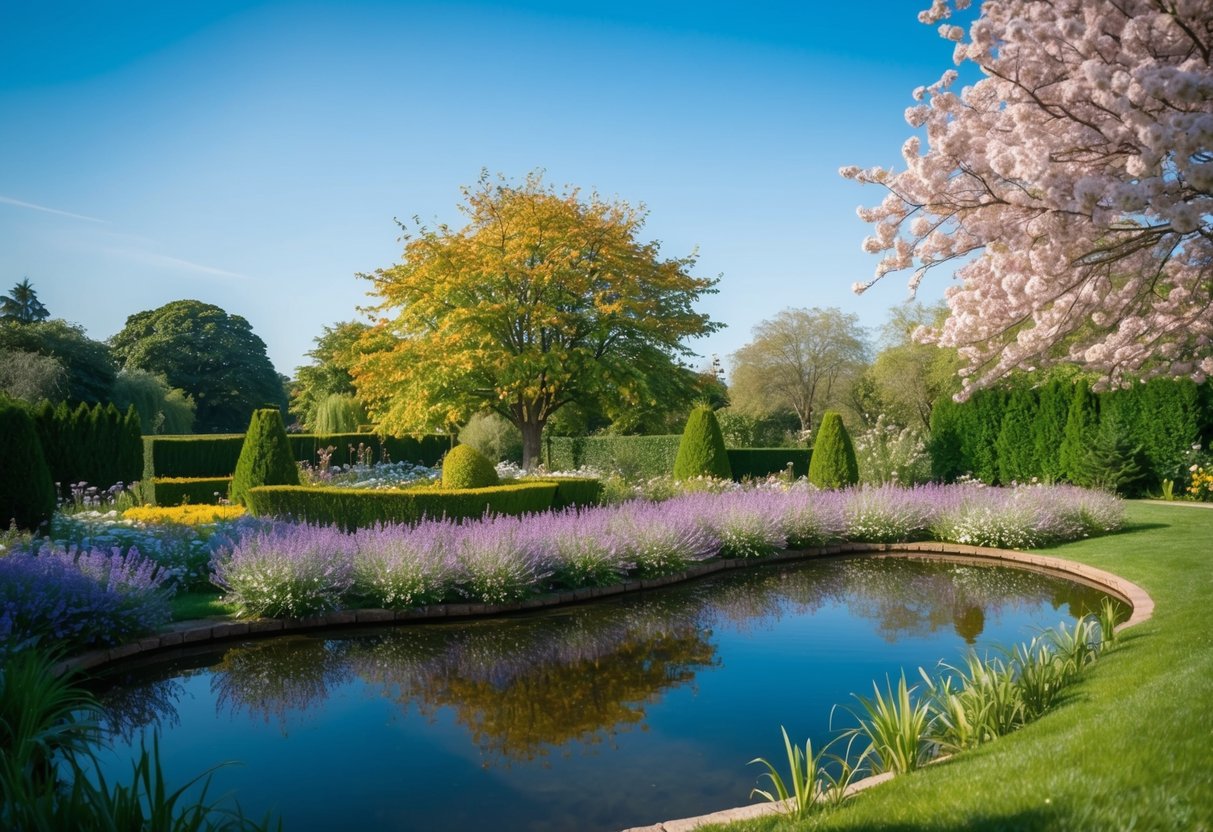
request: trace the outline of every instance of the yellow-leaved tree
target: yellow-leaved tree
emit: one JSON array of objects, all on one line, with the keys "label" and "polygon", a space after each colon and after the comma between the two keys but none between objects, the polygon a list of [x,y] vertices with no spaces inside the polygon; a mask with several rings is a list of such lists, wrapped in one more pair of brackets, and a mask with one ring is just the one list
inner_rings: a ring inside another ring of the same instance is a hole
[{"label": "yellow-leaved tree", "polygon": [[714,292],[717,280],[690,276],[696,258],[661,259],[658,243],[639,240],[646,212],[570,188],[558,193],[533,172],[519,185],[482,175],[477,186],[463,188],[466,226],[457,231],[445,225],[404,230],[405,247],[402,262],[368,276],[381,303],[370,311],[380,316],[365,338],[382,346],[361,355],[352,369],[359,395],[381,430],[391,433],[422,432],[465,420],[475,410],[493,409],[514,423],[522,433],[524,467],[532,467],[539,457],[542,428],[561,407],[572,402],[611,402],[621,406],[651,404],[687,376],[677,359],[692,354],[684,339],[705,335],[722,326],[692,308],[701,295]]}]

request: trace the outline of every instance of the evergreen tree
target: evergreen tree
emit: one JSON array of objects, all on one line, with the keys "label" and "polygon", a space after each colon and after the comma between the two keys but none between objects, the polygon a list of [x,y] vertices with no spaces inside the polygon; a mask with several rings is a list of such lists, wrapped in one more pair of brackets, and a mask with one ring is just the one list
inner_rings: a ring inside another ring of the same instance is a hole
[{"label": "evergreen tree", "polygon": [[964,445],[960,429],[962,405],[955,402],[948,396],[935,402],[930,414],[930,437],[927,447],[931,458],[932,476],[938,481],[951,482],[972,469],[964,454]]},{"label": "evergreen tree", "polygon": [[1103,489],[1115,491],[1127,497],[1139,497],[1143,495],[1151,480],[1148,461],[1141,443],[1135,441],[1115,415],[1102,419],[1093,441],[1077,467],[1076,483],[1086,487]]},{"label": "evergreen tree", "polygon": [[119,478],[125,483],[129,484],[141,480],[143,476],[143,445],[141,425],[141,418],[137,408],[132,403],[123,417],[122,426],[122,466],[119,472]]},{"label": "evergreen tree", "polygon": [[43,454],[34,420],[23,406],[10,402],[0,401],[0,528],[8,528],[14,524],[18,529],[33,531],[49,521],[55,509],[56,497],[53,482]]},{"label": "evergreen tree", "polygon": [[704,476],[731,480],[731,469],[721,430],[713,410],[707,406],[699,406],[692,410],[683,431],[673,469],[674,479],[681,480]]},{"label": "evergreen tree", "polygon": [[961,409],[960,429],[963,453],[974,477],[988,484],[995,484],[999,481],[996,444],[1001,427],[1006,398],[1006,394],[1001,390],[987,389],[977,391]]},{"label": "evergreen tree", "polygon": [[1033,428],[1033,441],[1039,466],[1039,475],[1044,482],[1053,483],[1063,479],[1065,474],[1060,455],[1060,449],[1063,442],[1070,403],[1073,396],[1072,385],[1059,379],[1052,379],[1039,389],[1039,406]]},{"label": "evergreen tree", "polygon": [[999,480],[1004,484],[1027,482],[1041,473],[1035,445],[1034,426],[1039,410],[1036,392],[1028,388],[1018,388],[1010,394],[995,444]]},{"label": "evergreen tree", "polygon": [[1166,378],[1154,378],[1139,389],[1144,411],[1149,417],[1141,426],[1143,431],[1139,438],[1149,462],[1153,478],[1159,481],[1163,478],[1184,480],[1187,476],[1187,461],[1192,445],[1200,442],[1200,395],[1197,386],[1189,380],[1177,380]]},{"label": "evergreen tree", "polygon": [[293,457],[280,409],[271,407],[254,410],[244,441],[230,488],[230,496],[233,501],[248,506],[248,489],[264,485],[299,485],[298,468]]},{"label": "evergreen tree", "polygon": [[852,441],[839,413],[835,411],[828,411],[824,414],[814,445],[809,468],[809,479],[812,484],[822,488],[840,488],[856,484],[859,479],[858,464]]},{"label": "evergreen tree", "polygon": [[1062,443],[1058,455],[1064,477],[1075,484],[1081,481],[1082,469],[1087,452],[1094,440],[1099,424],[1099,402],[1091,392],[1087,381],[1080,379],[1075,385],[1067,416]]}]

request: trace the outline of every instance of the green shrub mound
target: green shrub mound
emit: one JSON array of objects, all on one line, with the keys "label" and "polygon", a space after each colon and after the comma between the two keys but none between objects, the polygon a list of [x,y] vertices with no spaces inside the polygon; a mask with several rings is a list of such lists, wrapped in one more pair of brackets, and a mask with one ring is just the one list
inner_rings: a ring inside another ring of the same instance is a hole
[{"label": "green shrub mound", "polygon": [[494,465],[490,460],[470,445],[458,445],[449,451],[443,461],[442,468],[442,489],[471,489],[491,487],[499,484],[499,479]]},{"label": "green shrub mound", "polygon": [[299,471],[291,452],[280,410],[273,408],[263,408],[254,411],[232,479],[230,494],[232,501],[247,505],[247,495],[250,488],[266,485],[299,485]]},{"label": "green shrub mound", "polygon": [[24,406],[13,403],[0,402],[0,528],[6,529],[14,524],[19,529],[32,531],[50,520],[56,505],[55,486],[45,459],[34,421]]},{"label": "green shrub mound", "polygon": [[232,477],[217,477],[215,478],[157,478],[152,481],[152,489],[144,489],[144,498],[149,504],[164,507],[171,507],[186,504],[198,505],[217,504],[220,498],[226,498],[230,492]]},{"label": "green shrub mound", "polygon": [[811,451],[803,448],[732,448],[727,450],[727,454],[733,478],[740,481],[746,478],[764,478],[770,475],[783,473],[791,462],[793,476],[797,478],[807,476],[811,457]]},{"label": "green shrub mound", "polygon": [[603,487],[601,481],[595,478],[579,477],[554,477],[549,479],[535,481],[549,482],[555,484],[556,488],[551,507],[557,509],[572,507],[594,506],[600,504],[603,491]]},{"label": "green shrub mound", "polygon": [[816,438],[809,467],[808,475],[811,483],[821,488],[841,488],[857,484],[859,478],[857,460],[852,441],[839,413],[832,411],[827,411],[824,416]]},{"label": "green shrub mound", "polygon": [[387,523],[414,523],[424,518],[449,519],[478,518],[486,513],[516,515],[545,511],[551,507],[558,487],[553,481],[530,481],[521,483],[484,488],[455,490],[424,488],[409,490],[383,490],[289,486],[266,486],[249,489],[247,496],[249,509],[255,516],[285,518],[321,525],[336,525],[346,531]]},{"label": "green shrub mound", "polygon": [[711,407],[702,406],[694,409],[691,413],[684,429],[673,468],[674,479],[681,480],[704,476],[731,480],[732,471],[719,424]]}]

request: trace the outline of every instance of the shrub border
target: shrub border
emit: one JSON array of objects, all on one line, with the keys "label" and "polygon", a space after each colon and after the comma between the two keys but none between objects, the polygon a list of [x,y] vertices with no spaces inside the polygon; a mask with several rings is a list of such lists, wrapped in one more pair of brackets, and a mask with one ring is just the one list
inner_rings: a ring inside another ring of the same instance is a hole
[{"label": "shrub border", "polygon": [[[947,559],[974,562],[998,562],[1025,570],[1063,577],[1106,591],[1131,607],[1131,617],[1117,626],[1117,632],[1151,619],[1155,604],[1143,588],[1115,574],[1074,561],[1026,552],[929,541],[912,543],[850,543],[781,552],[760,559],[716,559],[695,565],[682,572],[651,579],[636,579],[609,586],[561,591],[506,604],[450,603],[397,611],[382,609],[343,610],[307,618],[230,620],[202,619],[174,623],[158,633],[116,647],[91,651],[64,659],[55,665],[56,672],[92,670],[146,653],[253,636],[268,636],[321,628],[482,617],[554,607],[672,585],[727,570],[783,562],[863,553],[879,557],[908,557],[929,558],[943,554]],[[744,810],[779,811],[779,804],[758,804],[711,815],[686,820],[696,823],[684,826],[682,820],[636,828],[634,832],[674,832],[710,822],[720,822],[758,816],[732,814]],[[866,788],[875,777],[855,784]]]}]

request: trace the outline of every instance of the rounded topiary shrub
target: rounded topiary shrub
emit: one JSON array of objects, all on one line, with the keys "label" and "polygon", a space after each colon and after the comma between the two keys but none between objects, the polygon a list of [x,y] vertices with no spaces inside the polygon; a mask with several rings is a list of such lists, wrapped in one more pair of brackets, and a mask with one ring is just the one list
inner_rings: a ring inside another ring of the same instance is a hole
[{"label": "rounded topiary shrub", "polygon": [[32,531],[51,519],[56,504],[55,489],[33,419],[23,407],[17,404],[0,402],[0,528],[8,529],[14,523],[19,529]]},{"label": "rounded topiary shrub", "polygon": [[457,489],[491,487],[499,484],[499,478],[492,462],[486,457],[470,445],[458,445],[447,453],[442,462],[442,487],[449,489]]},{"label": "rounded topiary shrub", "polygon": [[809,467],[809,479],[812,484],[821,488],[840,488],[856,484],[859,480],[857,459],[852,441],[839,413],[828,410],[824,415],[814,446]]},{"label": "rounded topiary shrub", "polygon": [[679,446],[673,469],[674,478],[680,480],[703,476],[725,479],[731,479],[732,473],[720,426],[713,410],[705,405],[693,409],[688,419]]},{"label": "rounded topiary shrub", "polygon": [[245,436],[232,481],[230,495],[232,500],[246,506],[249,488],[266,485],[300,485],[298,469],[294,460],[280,411],[276,408],[264,408],[254,411],[249,428]]}]

